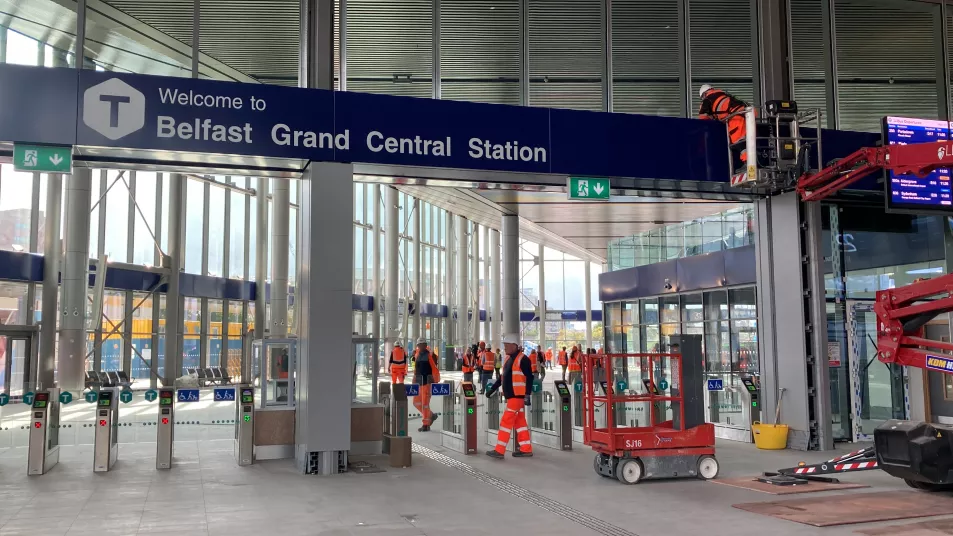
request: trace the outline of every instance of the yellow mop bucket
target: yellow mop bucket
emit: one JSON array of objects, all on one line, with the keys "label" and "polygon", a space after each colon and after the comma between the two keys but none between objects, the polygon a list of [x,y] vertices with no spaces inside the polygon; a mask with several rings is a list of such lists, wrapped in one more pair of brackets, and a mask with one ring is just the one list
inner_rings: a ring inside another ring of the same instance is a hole
[{"label": "yellow mop bucket", "polygon": [[755,444],[759,449],[770,450],[782,450],[786,448],[789,426],[784,424],[764,424],[756,421],[752,425],[752,430]]}]

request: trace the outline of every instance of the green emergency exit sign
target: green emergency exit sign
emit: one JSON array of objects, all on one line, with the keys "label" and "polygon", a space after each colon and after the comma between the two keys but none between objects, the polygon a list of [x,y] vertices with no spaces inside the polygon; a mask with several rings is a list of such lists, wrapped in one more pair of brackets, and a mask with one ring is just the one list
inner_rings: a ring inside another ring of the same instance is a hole
[{"label": "green emergency exit sign", "polygon": [[610,182],[608,178],[569,177],[567,186],[568,198],[571,200],[608,200],[610,197]]},{"label": "green emergency exit sign", "polygon": [[70,173],[72,165],[72,146],[64,146],[30,145],[14,143],[14,167],[16,171],[29,172]]}]

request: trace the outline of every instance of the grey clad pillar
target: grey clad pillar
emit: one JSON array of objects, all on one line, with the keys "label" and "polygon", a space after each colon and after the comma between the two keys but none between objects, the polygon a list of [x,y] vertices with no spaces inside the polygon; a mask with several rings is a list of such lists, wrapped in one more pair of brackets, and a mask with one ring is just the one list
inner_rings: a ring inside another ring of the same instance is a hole
[{"label": "grey clad pillar", "polygon": [[456,324],[457,328],[456,343],[462,352],[462,347],[468,344],[467,329],[468,320],[467,281],[468,250],[466,236],[466,229],[467,221],[463,216],[455,215],[456,246],[455,251],[456,285],[457,289],[456,300],[456,309],[457,313]]},{"label": "grey clad pillar", "polygon": [[413,270],[412,275],[413,289],[414,309],[411,336],[415,343],[422,335],[421,311],[424,300],[422,293],[421,286],[422,261],[421,256],[421,219],[420,215],[421,203],[418,199],[414,198],[412,212],[412,262]]},{"label": "grey clad pillar", "polygon": [[489,305],[489,312],[491,320],[490,327],[490,334],[488,344],[492,344],[494,349],[501,348],[501,276],[500,253],[500,232],[496,230],[491,230],[489,239],[490,245],[489,261],[491,274],[490,278]]},{"label": "grey clad pillar", "polygon": [[384,325],[384,355],[389,356],[394,344],[398,337],[400,329],[398,322],[399,314],[398,310],[399,302],[399,258],[398,254],[399,238],[399,211],[398,192],[396,188],[389,186],[384,186],[385,192],[384,209],[386,218],[385,231],[385,281],[384,304],[385,308]]},{"label": "grey clad pillar", "polygon": [[539,345],[542,349],[546,343],[545,338],[546,299],[545,290],[544,251],[544,246],[539,243],[537,260],[538,268],[538,298],[539,300],[537,309],[538,321]]},{"label": "grey clad pillar", "polygon": [[470,242],[471,248],[470,276],[469,280],[470,302],[472,310],[472,319],[469,325],[470,327],[469,338],[466,345],[471,345],[479,341],[480,314],[479,289],[479,252],[480,246],[478,225],[474,222],[471,226],[471,238]]},{"label": "grey clad pillar", "polygon": [[382,300],[381,285],[380,232],[381,228],[380,187],[376,184],[371,184],[370,190],[371,201],[370,208],[372,215],[372,235],[370,244],[371,250],[371,259],[369,268],[372,272],[371,277],[371,288],[370,292],[373,301],[371,331],[371,337],[380,342],[381,334],[381,305]]},{"label": "grey clad pillar", "polygon": [[65,211],[67,221],[61,282],[62,286],[61,312],[59,346],[58,383],[61,390],[81,393],[85,387],[85,359],[87,351],[86,322],[89,258],[89,234],[91,195],[91,170],[87,168],[76,168],[67,183]]},{"label": "grey clad pillar", "polygon": [[256,267],[255,271],[256,283],[255,316],[255,338],[260,339],[265,338],[267,331],[267,267],[268,247],[267,224],[268,202],[267,198],[269,178],[258,178],[256,188],[257,211],[256,216],[257,227],[256,238]]},{"label": "grey clad pillar", "polygon": [[444,336],[445,344],[452,345],[456,343],[456,326],[453,315],[454,307],[453,294],[454,284],[454,272],[453,268],[454,256],[454,243],[455,239],[452,233],[454,215],[446,211],[444,227],[443,231],[445,239],[444,264],[445,269],[443,274],[444,278],[444,295],[448,311],[448,315],[444,324]]},{"label": "grey clad pillar", "polygon": [[592,327],[592,316],[591,283],[591,263],[587,260],[585,261],[584,278],[585,290],[584,290],[586,318],[586,344],[587,348],[593,348]]},{"label": "grey clad pillar", "polygon": [[[57,309],[57,298],[59,282],[61,255],[62,251],[60,237],[62,205],[62,174],[52,173],[48,175],[45,215],[45,227],[43,251],[44,277],[41,296],[41,318],[39,358],[37,374],[37,388],[45,388],[53,386],[57,320],[59,315]],[[88,224],[86,230],[88,244]]]},{"label": "grey clad pillar", "polygon": [[325,163],[311,163],[304,174],[298,232],[300,239],[300,276],[295,298],[300,300],[298,330],[299,349],[295,433],[297,466],[305,473],[332,474],[340,472],[350,446],[351,428],[351,390],[354,361],[351,338],[352,326],[351,304],[353,269],[353,233],[340,231],[353,225],[353,166],[349,164]]},{"label": "grey clad pillar", "polygon": [[[174,173],[170,174],[169,187],[168,239],[166,264],[169,270],[169,279],[166,296],[165,364],[163,371],[163,384],[171,387],[181,371],[183,344],[183,302],[180,289],[180,275],[184,267],[184,196],[186,175]],[[265,323],[257,324],[258,309],[256,306],[256,329]],[[259,289],[263,295],[263,283],[260,283]],[[260,307],[263,315],[265,307]],[[259,231],[260,235],[265,231]]]},{"label": "grey clad pillar", "polygon": [[502,219],[502,312],[503,334],[520,334],[519,311],[519,221],[516,215],[504,214]]},{"label": "grey clad pillar", "polygon": [[274,179],[272,188],[273,196],[271,248],[272,254],[272,282],[270,295],[271,313],[270,333],[271,337],[280,338],[286,337],[288,333],[288,288],[290,233],[289,228],[290,197],[289,182],[281,179]]},{"label": "grey clad pillar", "polygon": [[490,272],[490,241],[489,237],[492,232],[488,227],[482,226],[483,259],[483,278],[484,308],[486,316],[483,325],[483,339],[488,345],[492,344],[491,331],[491,315]]}]

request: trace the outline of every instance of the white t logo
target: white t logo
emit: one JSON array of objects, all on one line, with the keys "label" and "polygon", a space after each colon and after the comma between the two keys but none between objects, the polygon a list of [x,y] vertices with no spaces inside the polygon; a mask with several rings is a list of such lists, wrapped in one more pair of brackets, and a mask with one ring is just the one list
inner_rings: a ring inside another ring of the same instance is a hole
[{"label": "white t logo", "polygon": [[83,109],[83,121],[87,126],[111,140],[117,140],[142,128],[145,121],[145,98],[143,94],[118,78],[114,78],[91,87],[84,92]]}]

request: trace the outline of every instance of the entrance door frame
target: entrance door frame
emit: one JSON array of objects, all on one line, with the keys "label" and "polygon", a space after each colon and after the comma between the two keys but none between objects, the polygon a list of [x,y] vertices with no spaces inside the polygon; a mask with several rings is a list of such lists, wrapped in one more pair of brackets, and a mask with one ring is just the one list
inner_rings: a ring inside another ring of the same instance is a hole
[{"label": "entrance door frame", "polygon": [[[861,373],[866,370],[867,362],[861,362],[862,354],[861,349],[865,340],[857,334],[859,312],[873,312],[874,301],[850,299],[846,301],[848,353],[848,375],[850,383],[851,421],[852,442],[873,441],[873,435],[862,433],[862,421],[863,401],[861,395]],[[903,367],[903,381],[899,384],[904,391],[904,414],[906,419],[910,418],[909,388],[908,384],[909,380],[908,369]]]},{"label": "entrance door frame", "polygon": [[[23,389],[24,393],[35,390],[37,381],[39,338],[39,325],[0,325],[0,336],[12,340],[25,340],[27,344],[27,357],[25,365]],[[0,388],[5,393],[9,394],[11,390],[12,370],[13,361],[8,357],[4,362],[4,383]],[[8,345],[8,355],[12,346]],[[54,387],[50,385],[44,387]]]},{"label": "entrance door frame", "polygon": [[[376,339],[372,337],[355,337],[352,337],[352,344],[351,359],[355,359],[355,365],[356,367],[357,349],[359,345],[370,344],[373,346],[372,360],[372,391],[371,395],[373,404],[378,403],[379,394],[378,389],[380,361],[380,342]],[[356,385],[352,385],[352,398],[356,398]],[[358,369],[357,374],[361,374]]]}]

